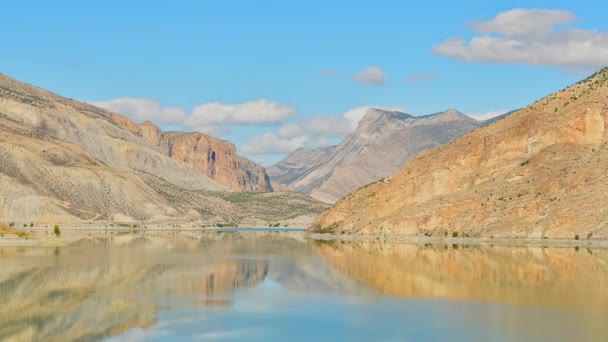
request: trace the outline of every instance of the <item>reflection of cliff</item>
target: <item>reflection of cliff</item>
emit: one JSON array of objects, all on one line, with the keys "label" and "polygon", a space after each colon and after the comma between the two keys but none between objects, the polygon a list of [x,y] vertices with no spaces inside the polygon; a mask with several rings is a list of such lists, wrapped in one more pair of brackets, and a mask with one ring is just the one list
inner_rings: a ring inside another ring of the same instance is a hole
[{"label": "reflection of cliff", "polygon": [[386,295],[404,297],[419,297],[481,301],[551,307],[581,308],[601,312],[608,312],[608,251],[603,250],[545,249],[528,248],[476,247],[426,246],[400,244],[358,243],[347,244],[333,243],[315,243],[316,250],[339,270],[348,276]]},{"label": "reflection of cliff", "polygon": [[[163,259],[150,254],[150,259],[146,254],[153,251],[139,248],[110,250],[103,248],[88,248],[84,249],[44,249],[37,251],[40,255],[23,255],[4,252],[0,276],[0,340],[19,341],[27,340],[56,341],[91,340],[119,334],[134,326],[147,327],[154,323],[157,311],[167,306],[188,305],[225,304],[230,302],[230,296],[235,289],[257,285],[264,280],[268,272],[268,262],[263,260],[217,259],[210,263],[206,255],[201,256],[201,252],[183,251],[176,253],[156,251]],[[198,262],[182,262],[182,258]]]}]

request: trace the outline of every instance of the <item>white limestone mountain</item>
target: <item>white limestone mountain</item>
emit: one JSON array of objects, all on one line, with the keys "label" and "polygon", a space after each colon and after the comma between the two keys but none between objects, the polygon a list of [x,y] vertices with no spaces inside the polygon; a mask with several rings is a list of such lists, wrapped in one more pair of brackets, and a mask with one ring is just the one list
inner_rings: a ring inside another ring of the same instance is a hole
[{"label": "white limestone mountain", "polygon": [[298,149],[283,160],[267,169],[267,173],[273,182],[285,185],[298,192],[310,195],[314,198],[329,203],[333,203],[350,193],[365,185],[393,175],[404,166],[409,159],[427,150],[449,142],[458,137],[470,132],[484,124],[453,109],[434,114],[416,117],[405,113],[370,108],[358,125],[357,129],[336,146],[312,150]]}]

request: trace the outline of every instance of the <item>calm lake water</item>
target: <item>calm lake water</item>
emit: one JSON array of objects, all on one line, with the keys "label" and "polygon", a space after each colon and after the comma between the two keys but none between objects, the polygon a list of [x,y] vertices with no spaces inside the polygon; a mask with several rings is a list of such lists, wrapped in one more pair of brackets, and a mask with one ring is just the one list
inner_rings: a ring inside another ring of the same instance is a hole
[{"label": "calm lake water", "polygon": [[608,341],[608,250],[564,249],[327,242],[306,241],[300,233],[200,233],[196,236],[124,235],[102,238],[86,238],[68,247],[42,247],[0,248],[0,341],[74,341],[80,340],[135,341],[299,341],[322,340],[355,341]]}]

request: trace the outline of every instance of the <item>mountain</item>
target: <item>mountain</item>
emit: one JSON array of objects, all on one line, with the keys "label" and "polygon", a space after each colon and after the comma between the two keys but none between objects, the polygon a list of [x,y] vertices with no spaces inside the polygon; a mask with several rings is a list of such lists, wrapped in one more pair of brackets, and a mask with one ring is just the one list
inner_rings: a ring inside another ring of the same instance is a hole
[{"label": "mountain", "polygon": [[311,196],[324,202],[333,203],[362,186],[394,174],[411,158],[426,150],[446,143],[481,126],[480,122],[464,115],[453,109],[431,115],[416,117],[403,113],[371,108],[365,115],[354,132],[349,135],[337,146],[313,150],[299,149],[277,164],[267,169],[272,181],[286,185],[297,191]]},{"label": "mountain", "polygon": [[[0,74],[0,219],[21,222],[59,222],[85,220],[152,221],[170,220],[216,222],[237,222],[245,220],[274,221],[301,215],[310,216],[322,209],[323,205],[305,197],[290,193],[232,193],[233,190],[272,191],[264,168],[237,155],[233,145],[199,133],[163,132],[151,123],[136,124],[121,116],[85,103],[74,101],[17,81]],[[309,204],[308,208],[298,208],[303,203]]]},{"label": "mountain", "polygon": [[607,126],[608,118],[608,67],[585,80],[545,98],[494,123],[476,130],[446,145],[440,146],[415,157],[395,177],[368,186],[346,197],[321,216],[311,229],[318,231],[328,231],[388,236],[392,235],[463,236],[530,238],[606,238],[608,234],[608,172]]},{"label": "mountain", "polygon": [[179,132],[163,132],[156,126],[148,121],[141,124],[136,124],[117,114],[112,114],[112,119],[117,123],[141,138],[148,144],[154,147],[166,156],[192,165],[195,169],[232,190],[239,191],[273,191],[265,169],[261,166],[237,154],[235,145],[198,132],[191,133]]},{"label": "mountain", "polygon": [[267,168],[268,175],[273,181],[283,185],[288,185],[297,180],[304,175],[310,170],[327,161],[337,146],[329,146],[331,147],[313,149],[313,150],[302,148],[297,149],[278,163]]}]

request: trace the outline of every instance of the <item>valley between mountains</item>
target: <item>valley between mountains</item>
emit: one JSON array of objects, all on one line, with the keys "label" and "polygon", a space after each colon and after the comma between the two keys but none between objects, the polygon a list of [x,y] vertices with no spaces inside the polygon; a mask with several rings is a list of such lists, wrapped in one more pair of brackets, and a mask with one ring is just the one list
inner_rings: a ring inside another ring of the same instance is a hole
[{"label": "valley between mountains", "polygon": [[359,123],[357,129],[337,145],[313,150],[299,149],[268,169],[237,154],[235,145],[202,133],[165,132],[151,122],[136,123],[118,114],[60,96],[0,74],[0,221],[25,223],[142,222],[160,224],[179,222],[199,226],[309,226],[309,232],[371,236],[388,239],[399,236],[538,239],[605,239],[608,235],[608,210],[604,204],[608,201],[608,134],[608,72],[607,68],[572,86],[543,98],[528,107],[489,121],[478,121],[453,109],[424,117],[371,108]]}]

